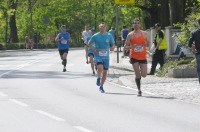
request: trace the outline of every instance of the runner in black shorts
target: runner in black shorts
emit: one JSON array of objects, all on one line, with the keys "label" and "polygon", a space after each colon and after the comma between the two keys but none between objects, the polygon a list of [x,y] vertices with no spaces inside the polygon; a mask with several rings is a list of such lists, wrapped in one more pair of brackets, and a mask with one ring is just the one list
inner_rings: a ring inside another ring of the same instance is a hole
[{"label": "runner in black shorts", "polygon": [[130,58],[129,62],[132,64],[137,63],[137,62],[141,64],[147,64],[147,60],[139,60],[132,58]]},{"label": "runner in black shorts", "polygon": [[66,71],[67,57],[69,48],[69,44],[70,34],[66,31],[67,29],[65,25],[64,24],[61,28],[62,32],[58,34],[56,38],[55,39],[56,42],[58,42],[58,48],[61,60],[62,60],[62,65],[64,66],[63,71],[63,72],[67,72]]},{"label": "runner in black shorts", "polygon": [[[94,54],[92,50],[90,49],[89,45],[87,45],[88,49],[88,56],[90,59],[91,66],[93,73],[94,76],[95,74],[95,70],[94,69],[95,65],[94,58]],[[93,36],[96,32],[95,28],[93,28],[91,29],[92,33],[91,36],[87,37],[87,43],[88,43],[92,36],[92,34]],[[96,43],[93,43],[93,47],[95,44]]]}]

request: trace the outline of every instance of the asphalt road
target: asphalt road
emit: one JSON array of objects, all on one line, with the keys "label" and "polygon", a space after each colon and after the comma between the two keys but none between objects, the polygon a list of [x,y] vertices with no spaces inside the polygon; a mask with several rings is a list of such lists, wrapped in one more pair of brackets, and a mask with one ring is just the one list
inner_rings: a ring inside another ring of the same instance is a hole
[{"label": "asphalt road", "polygon": [[79,49],[69,51],[67,70],[67,72],[62,72],[62,67],[57,50],[29,51],[14,51],[0,52],[0,132],[200,132],[200,106],[183,102],[160,96],[155,96],[144,94],[143,97],[137,97],[137,92],[106,82],[104,87],[106,92],[105,94],[100,93],[96,84],[96,77],[92,75],[92,72],[89,65],[85,63],[84,51]]}]

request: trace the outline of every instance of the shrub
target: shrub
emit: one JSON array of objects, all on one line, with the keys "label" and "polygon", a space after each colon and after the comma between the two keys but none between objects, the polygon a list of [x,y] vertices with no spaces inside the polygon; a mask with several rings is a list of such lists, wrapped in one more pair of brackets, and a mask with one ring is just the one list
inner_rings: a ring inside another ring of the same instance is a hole
[{"label": "shrub", "polygon": [[38,49],[45,49],[46,48],[46,44],[38,44]]},{"label": "shrub", "polygon": [[5,49],[5,45],[4,44],[0,44],[0,50],[4,50]]},{"label": "shrub", "polygon": [[181,32],[178,37],[177,39],[180,43],[182,45],[188,49],[190,50],[190,48],[188,46],[188,41],[190,37],[190,33],[194,30],[198,28],[198,26],[196,20],[200,15],[200,11],[196,9],[197,10],[194,10],[190,15],[189,14],[185,20],[185,23],[181,23],[173,24],[177,27],[180,27],[181,28]]},{"label": "shrub", "polygon": [[184,59],[176,60],[168,59],[167,61],[162,68],[162,69],[159,70],[157,74],[157,76],[162,77],[166,77],[168,74],[168,69],[172,69],[176,68],[179,69],[190,68],[194,68],[196,66],[196,62],[195,59],[191,58],[182,58]]},{"label": "shrub", "polygon": [[25,49],[25,47],[26,49],[25,44],[20,44],[19,48],[21,49]]}]

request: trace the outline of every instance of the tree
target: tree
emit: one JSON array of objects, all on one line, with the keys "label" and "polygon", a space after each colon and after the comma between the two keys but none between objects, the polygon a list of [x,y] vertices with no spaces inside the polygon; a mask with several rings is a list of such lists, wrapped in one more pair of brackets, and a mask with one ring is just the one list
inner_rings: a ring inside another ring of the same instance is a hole
[{"label": "tree", "polygon": [[[177,22],[183,23],[184,21],[184,4],[185,0],[169,0],[170,14],[170,23],[171,27],[174,23],[179,23]],[[177,12],[177,8],[178,6],[178,10]]]},{"label": "tree", "polygon": [[17,8],[18,0],[9,0],[9,4],[10,16],[10,23],[9,21],[10,27],[10,34],[12,43],[18,43],[18,34],[16,22],[16,12]]}]

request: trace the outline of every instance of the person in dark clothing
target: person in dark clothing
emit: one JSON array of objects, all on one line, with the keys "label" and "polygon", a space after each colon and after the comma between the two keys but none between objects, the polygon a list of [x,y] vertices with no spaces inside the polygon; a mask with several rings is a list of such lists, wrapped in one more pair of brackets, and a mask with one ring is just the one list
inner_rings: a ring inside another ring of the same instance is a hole
[{"label": "person in dark clothing", "polygon": [[155,73],[156,67],[158,63],[160,64],[160,68],[162,68],[164,64],[165,50],[166,52],[167,47],[166,38],[164,34],[164,32],[165,31],[161,30],[161,25],[158,23],[156,23],[155,25],[156,37],[155,35],[154,45],[155,47],[152,59],[152,64],[151,68],[150,73],[147,74],[150,75],[154,75]]},{"label": "person in dark clothing", "polygon": [[188,44],[189,47],[192,48],[193,52],[194,50],[196,61],[197,67],[197,71],[199,83],[200,85],[200,36],[199,38],[200,34],[200,18],[198,18],[197,21],[199,28],[191,32],[191,33]]},{"label": "person in dark clothing", "polygon": [[[124,25],[122,30],[121,31],[121,39],[122,47],[124,47],[125,41],[128,35],[129,31],[127,30],[127,26]],[[124,48],[123,50],[123,55],[124,53],[123,57],[129,55],[129,51],[125,52]],[[120,47],[120,52],[121,50],[121,45]]]},{"label": "person in dark clothing", "polygon": [[129,32],[130,31],[128,31],[126,26],[123,26],[123,28],[121,32],[122,45],[124,48],[124,44],[126,39]]}]

